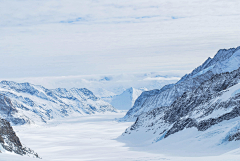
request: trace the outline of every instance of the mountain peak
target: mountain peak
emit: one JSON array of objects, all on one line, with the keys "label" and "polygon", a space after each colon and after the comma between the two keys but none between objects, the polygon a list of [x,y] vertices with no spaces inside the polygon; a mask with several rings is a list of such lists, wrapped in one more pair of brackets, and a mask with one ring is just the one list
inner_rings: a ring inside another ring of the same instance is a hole
[{"label": "mountain peak", "polygon": [[130,93],[133,93],[135,89],[136,88],[131,87],[126,90],[126,91]]},{"label": "mountain peak", "polygon": [[129,88],[124,91],[124,92],[119,95],[113,96],[112,100],[109,102],[116,108],[122,110],[127,110],[131,108],[134,104],[136,100],[141,94],[144,91],[142,90],[136,89],[132,87]]}]

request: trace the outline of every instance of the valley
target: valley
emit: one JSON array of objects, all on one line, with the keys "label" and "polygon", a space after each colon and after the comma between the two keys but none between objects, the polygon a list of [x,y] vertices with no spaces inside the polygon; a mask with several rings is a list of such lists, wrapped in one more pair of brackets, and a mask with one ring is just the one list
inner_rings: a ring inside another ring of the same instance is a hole
[{"label": "valley", "polygon": [[[165,160],[174,161],[190,161],[194,160],[199,161],[205,160],[206,161],[227,161],[236,161],[238,157],[236,154],[240,153],[240,150],[236,150],[230,153],[217,156],[186,157],[182,156],[181,157],[165,155],[160,153],[156,153],[147,146],[145,148],[129,147],[124,143],[116,140],[128,126],[132,125],[132,122],[116,122],[114,118],[119,118],[124,116],[125,112],[120,113],[113,113],[93,115],[91,116],[75,117],[52,120],[46,125],[30,125],[14,126],[14,129],[23,143],[37,151],[42,161],[108,161],[131,161],[135,160],[140,161],[144,161],[148,160],[153,161]],[[22,156],[8,152],[1,154],[1,161],[9,160],[28,161],[37,161],[38,159],[26,156]],[[155,144],[156,149],[157,144]]]}]

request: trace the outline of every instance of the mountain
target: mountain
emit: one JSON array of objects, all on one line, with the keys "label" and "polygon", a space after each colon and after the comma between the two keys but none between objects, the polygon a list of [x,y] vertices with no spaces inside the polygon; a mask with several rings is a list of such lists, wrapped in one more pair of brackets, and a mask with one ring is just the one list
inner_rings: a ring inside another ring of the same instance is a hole
[{"label": "mountain", "polygon": [[124,140],[126,142],[133,142],[136,144],[155,144],[155,148],[157,147],[162,152],[178,154],[190,154],[195,155],[195,153],[202,153],[214,155],[215,154],[220,154],[239,147],[240,133],[240,67],[239,69],[229,72],[214,75],[208,80],[204,82],[192,91],[184,92],[182,96],[178,98],[169,106],[156,108],[146,113],[141,114],[137,119],[135,123],[125,131],[120,140]]},{"label": "mountain", "polygon": [[112,92],[102,88],[96,88],[98,89],[94,89],[93,91],[95,95],[105,101],[110,103],[113,97],[117,95],[116,94]]},{"label": "mountain", "polygon": [[37,158],[40,158],[37,153],[36,153],[32,150],[28,148],[23,146],[20,141],[13,129],[8,121],[5,120],[0,118],[0,153],[4,152],[5,151],[13,152],[20,155],[26,155]]},{"label": "mountain", "polygon": [[102,75],[83,75],[75,76],[53,77],[40,77],[26,78],[10,79],[16,82],[28,82],[32,84],[40,84],[46,88],[50,89],[54,89],[60,87],[68,89],[75,87],[86,88],[93,92],[96,96],[102,98],[102,99],[116,95],[120,95],[122,93],[127,89],[132,87],[138,89],[145,87],[149,90],[158,89],[162,87],[167,84],[175,83],[179,80],[181,75],[185,73],[179,74],[179,72],[170,73],[162,72],[149,72],[147,73],[124,73],[120,74]]},{"label": "mountain", "polygon": [[123,92],[122,94],[113,96],[111,100],[108,102],[116,108],[120,110],[128,110],[133,107],[134,104],[136,99],[140,96],[142,92],[146,90],[147,89],[136,89],[132,87],[128,89]]},{"label": "mountain", "polygon": [[115,108],[108,103],[95,96],[92,92],[85,88],[73,88],[69,90],[63,88],[59,88],[51,90],[38,85],[34,85],[29,83],[18,83],[10,81],[2,81],[0,84],[0,117],[7,120],[14,125],[19,124],[42,122],[46,123],[48,120],[60,117],[64,117],[72,115],[82,115],[99,113],[110,112],[118,112]]},{"label": "mountain", "polygon": [[170,106],[173,102],[184,94],[184,92],[191,92],[198,88],[202,83],[210,79],[213,75],[222,73],[226,72],[230,72],[237,69],[240,65],[240,47],[235,48],[227,49],[222,49],[218,51],[214,58],[208,58],[202,65],[198,67],[189,74],[184,76],[175,84],[166,85],[162,89],[158,90],[153,90],[144,92],[139,96],[134,105],[120,121],[135,121],[138,116],[146,112],[148,112],[156,108],[161,107]]}]

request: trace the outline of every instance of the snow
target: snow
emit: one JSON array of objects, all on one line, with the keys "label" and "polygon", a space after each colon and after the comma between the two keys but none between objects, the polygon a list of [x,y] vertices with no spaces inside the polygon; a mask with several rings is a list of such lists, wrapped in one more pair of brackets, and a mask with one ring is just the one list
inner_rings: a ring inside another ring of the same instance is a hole
[{"label": "snow", "polygon": [[113,96],[117,95],[116,94],[112,92],[102,88],[97,88],[99,89],[95,89],[94,93],[96,96],[101,98],[105,101],[109,102],[109,98],[110,100]]},{"label": "snow", "polygon": [[[129,148],[124,146],[124,143],[120,143],[114,139],[119,136],[131,123],[119,123],[114,121],[115,117],[122,117],[124,113],[119,114],[113,114],[97,115],[89,117],[88,116],[71,118],[55,120],[50,122],[47,126],[28,125],[22,126],[15,126],[14,129],[23,143],[35,150],[43,159],[43,161],[52,160],[64,161],[81,160],[132,160],[138,156],[145,159],[157,157],[162,156],[157,154],[150,156],[152,154],[133,151],[130,151]],[[6,159],[13,157],[17,158],[17,159],[26,161],[29,160],[37,160],[26,157],[22,157],[5,155]]]},{"label": "snow", "polygon": [[134,104],[136,100],[141,94],[142,92],[146,90],[147,89],[141,89],[143,90],[136,89],[132,87],[128,89],[123,92],[122,94],[114,96],[115,97],[112,97],[111,101],[108,102],[117,109],[122,110],[128,110],[133,107]]},{"label": "snow", "polygon": [[[192,129],[188,129],[167,140],[168,142],[161,144],[157,143],[150,146],[134,147],[130,147],[117,139],[126,128],[132,124],[132,122],[119,122],[113,121],[117,118],[121,117],[126,113],[109,113],[107,114],[102,114],[91,116],[76,117],[60,119],[50,121],[46,126],[33,125],[13,126],[14,129],[21,140],[22,143],[36,151],[42,158],[42,161],[99,161],[133,161],[137,160],[141,161],[152,160],[157,161],[161,160],[180,161],[227,161],[237,161],[240,157],[240,149],[235,145],[236,149],[229,151],[225,154],[220,154],[213,156],[210,155],[211,151],[208,155],[199,156],[195,155],[191,149],[187,146],[191,139],[185,140],[184,139],[188,138],[192,133],[196,133],[196,130]],[[21,156],[8,152],[0,153],[0,161],[18,160],[19,161],[37,161],[38,159],[27,157],[29,156]],[[169,155],[163,149],[170,147],[173,145],[178,146],[172,150],[179,148],[187,150],[194,156],[187,156]],[[198,136],[195,140],[204,139],[200,144],[206,143],[213,138],[211,137],[206,138],[203,134]],[[209,136],[209,130],[205,135]],[[200,149],[204,147],[204,145],[197,148]],[[228,125],[232,125],[230,120]],[[223,130],[227,126],[222,126]],[[211,129],[212,132],[217,129]],[[159,149],[157,152],[153,149]],[[175,140],[177,144],[174,144]],[[182,139],[182,141],[178,141]]]},{"label": "snow", "polygon": [[224,91],[224,94],[219,98],[223,101],[225,101],[232,97],[233,97],[240,92],[240,83],[238,84],[233,86],[227,89],[225,93]]},{"label": "snow", "polygon": [[[210,114],[205,117],[198,119],[198,123],[199,122],[203,120],[206,120],[210,118],[217,118],[223,115],[224,114],[231,112],[233,108],[229,108],[225,109],[226,108],[221,108],[219,109],[214,110],[211,114]],[[202,113],[198,114],[198,115],[202,115],[200,114]],[[195,118],[197,118],[196,115]]]},{"label": "snow", "polygon": [[237,51],[230,57],[231,58],[219,64],[220,65],[220,69],[223,70],[220,72],[224,73],[222,72],[230,72],[234,70],[238,69],[238,68],[240,65],[240,50]]},{"label": "snow", "polygon": [[213,69],[214,66],[211,66],[199,72],[193,76],[191,77],[193,78],[206,73],[207,72]]},{"label": "snow", "polygon": [[[239,141],[234,141],[228,142],[226,140],[230,134],[237,131],[239,127],[239,118],[235,118],[235,119],[224,121],[215,126],[212,127],[205,131],[199,131],[195,128],[187,128],[175,134],[171,135],[164,139],[161,139],[161,135],[148,132],[148,135],[145,128],[139,128],[138,131],[131,131],[131,135],[127,134],[118,138],[119,141],[126,143],[126,146],[130,146],[135,150],[139,150],[157,153],[164,154],[168,156],[189,157],[202,157],[210,161],[211,156],[216,156],[214,159],[218,160],[219,158],[217,156],[223,156],[227,155],[231,151],[238,149],[240,145]],[[158,140],[153,140],[156,136],[160,136]],[[235,159],[240,157],[239,153]],[[193,158],[194,161],[197,158]],[[163,133],[162,136],[166,134]],[[205,157],[208,156],[209,158]]]}]

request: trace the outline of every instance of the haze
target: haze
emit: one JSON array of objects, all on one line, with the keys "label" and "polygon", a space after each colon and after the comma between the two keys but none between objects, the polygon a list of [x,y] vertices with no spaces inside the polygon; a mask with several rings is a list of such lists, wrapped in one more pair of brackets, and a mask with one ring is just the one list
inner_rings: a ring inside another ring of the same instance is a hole
[{"label": "haze", "polygon": [[173,1],[165,0],[123,0],[119,1],[103,0],[21,0],[1,0],[0,11],[0,49],[1,57],[0,61],[1,73],[1,78],[46,77],[84,75],[147,72],[177,73],[181,75],[191,71],[209,57],[214,55],[219,49],[239,46],[239,39],[240,33],[239,22],[240,16],[239,11],[240,3],[237,1],[224,0],[220,1],[211,0],[207,1],[193,0],[189,1],[185,0],[177,0]]}]

